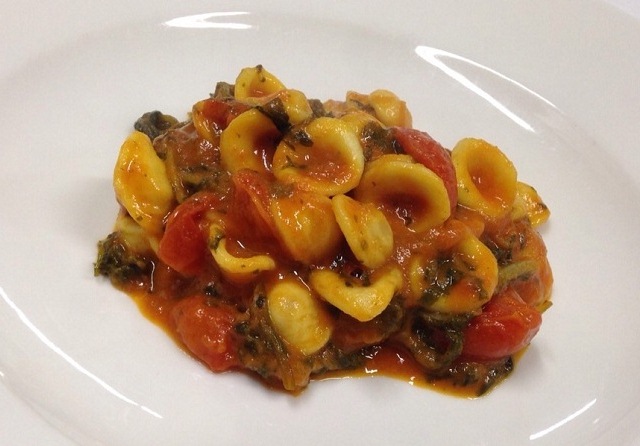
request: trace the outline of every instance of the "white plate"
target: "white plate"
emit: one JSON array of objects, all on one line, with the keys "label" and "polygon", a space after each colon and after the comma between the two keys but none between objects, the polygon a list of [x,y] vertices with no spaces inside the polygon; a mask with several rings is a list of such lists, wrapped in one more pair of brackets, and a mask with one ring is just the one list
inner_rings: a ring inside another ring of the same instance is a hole
[{"label": "white plate", "polygon": [[[636,444],[640,436],[640,364],[637,316],[640,312],[638,263],[640,199],[638,140],[640,27],[638,21],[602,3],[549,0],[534,2],[411,2],[358,1],[288,5],[284,0],[265,6],[243,2],[86,2],[72,7],[63,2],[4,2],[0,75],[0,380],[0,430],[4,443],[64,445],[72,444],[141,445],[185,444],[541,444]],[[535,185],[553,212],[544,234],[555,275],[554,306],[545,314],[542,330],[512,376],[486,397],[476,400],[455,399],[389,379],[335,380],[315,383],[298,398],[271,392],[242,374],[213,375],[178,349],[163,333],[140,315],[131,300],[91,274],[96,241],[108,233],[117,210],[109,180],[118,147],[138,114],[156,108],[183,117],[192,103],[208,94],[218,79],[232,81],[240,67],[262,63],[288,85],[322,99],[341,97],[347,89],[390,88],[408,101],[416,124],[449,146],[462,136],[481,136],[499,145],[515,162],[521,179]]]}]

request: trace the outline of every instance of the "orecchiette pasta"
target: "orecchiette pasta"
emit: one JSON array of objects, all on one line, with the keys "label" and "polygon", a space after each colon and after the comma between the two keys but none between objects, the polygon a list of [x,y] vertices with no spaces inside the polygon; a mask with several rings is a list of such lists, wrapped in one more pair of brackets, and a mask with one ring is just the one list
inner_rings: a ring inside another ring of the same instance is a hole
[{"label": "orecchiette pasta", "polygon": [[544,204],[537,192],[532,186],[522,182],[517,182],[516,187],[516,194],[513,213],[512,217],[514,220],[526,216],[534,227],[536,227],[546,222],[550,214],[548,207]]},{"label": "orecchiette pasta", "polygon": [[150,237],[145,231],[130,215],[124,214],[120,214],[116,219],[115,226],[115,230],[122,235],[122,243],[129,249],[136,252],[157,252],[158,239],[155,237]]},{"label": "orecchiette pasta", "polygon": [[364,155],[359,139],[351,127],[339,119],[326,117],[321,117],[312,121],[307,125],[297,131],[290,139],[285,139],[278,145],[273,158],[273,173],[279,181],[289,184],[295,183],[300,188],[329,196],[348,192],[358,185],[364,169]]},{"label": "orecchiette pasta", "polygon": [[262,110],[269,115],[280,121],[286,120],[286,125],[298,125],[310,119],[313,114],[310,104],[304,93],[298,90],[288,89],[284,89],[264,98],[259,102]]},{"label": "orecchiette pasta", "polygon": [[112,178],[120,207],[114,231],[100,243],[95,273],[107,276],[119,287],[135,294],[142,308],[212,370],[244,369],[254,372],[271,384],[298,393],[314,377],[335,370],[378,370],[411,377],[411,382],[444,382],[480,395],[512,371],[511,357],[527,345],[540,328],[541,312],[549,307],[553,279],[544,243],[534,228],[548,220],[549,211],[534,188],[518,180],[514,165],[500,149],[480,139],[464,138],[450,151],[422,130],[412,128],[412,118],[405,102],[387,89],[366,93],[348,92],[344,100],[319,101],[289,87],[260,65],[241,70],[234,83],[219,82],[213,94],[193,105],[187,122],[155,112],[135,123],[147,133],[134,132],[122,145]]},{"label": "orecchiette pasta", "polygon": [[217,140],[216,128],[213,126],[211,121],[205,118],[204,108],[205,108],[208,100],[201,100],[194,104],[191,113],[191,118],[195,128],[200,136],[212,144],[216,144]]},{"label": "orecchiette pasta", "polygon": [[338,224],[356,258],[363,263],[366,267],[374,269],[382,266],[392,253],[393,249],[393,232],[383,213],[370,203],[361,203],[345,195],[336,195],[331,200],[334,213]]},{"label": "orecchiette pasta", "polygon": [[152,235],[160,235],[162,231],[163,219],[170,211],[174,201],[172,188],[167,176],[165,165],[156,153],[148,136],[136,131],[130,135],[121,147],[114,171],[113,180],[117,200],[127,211],[130,216],[143,228]]},{"label": "orecchiette pasta", "polygon": [[311,272],[310,283],[313,289],[328,302],[350,316],[361,322],[370,321],[385,310],[398,290],[402,287],[403,277],[399,268],[394,268],[384,271],[367,286],[359,286],[351,284],[336,272],[328,270],[315,270]]},{"label": "orecchiette pasta", "polygon": [[384,89],[378,89],[367,95],[360,94],[355,92],[349,92],[347,95],[347,103],[351,102],[355,102],[357,108],[363,108],[370,107],[377,118],[385,125],[391,127],[391,126],[412,127],[412,117],[407,107],[405,102],[392,92]]},{"label": "orecchiette pasta", "polygon": [[236,99],[243,100],[251,98],[260,98],[277,92],[286,88],[284,84],[275,76],[269,72],[260,65],[254,67],[242,69],[236,79],[234,93]]},{"label": "orecchiette pasta", "polygon": [[342,240],[340,229],[333,214],[330,199],[325,196],[312,192],[296,191],[290,195],[274,198],[271,202],[270,210],[278,235],[283,242],[288,252],[294,260],[307,264],[311,264],[332,257],[337,253]]},{"label": "orecchiette pasta", "polygon": [[462,140],[454,147],[451,156],[458,180],[458,197],[460,204],[479,211],[491,218],[499,217],[510,210],[516,196],[517,173],[511,161],[496,147],[480,139],[467,138]]},{"label": "orecchiette pasta", "polygon": [[245,257],[235,256],[227,250],[227,239],[223,231],[219,226],[212,224],[209,229],[209,248],[213,258],[218,266],[225,275],[232,280],[240,282],[244,282],[248,281],[260,272],[272,270],[276,268],[276,263],[270,256],[262,254]]},{"label": "orecchiette pasta", "polygon": [[330,339],[333,330],[331,318],[318,299],[314,297],[308,287],[294,279],[282,279],[267,289],[267,301],[270,318],[277,332],[289,343],[305,355],[310,355],[321,349]]},{"label": "orecchiette pasta", "polygon": [[404,221],[407,227],[418,232],[424,231],[442,224],[450,215],[450,204],[447,192],[442,179],[429,169],[405,156],[389,155],[384,155],[370,163],[363,175],[362,180],[354,192],[354,197],[360,201],[376,204],[386,211],[388,215],[398,216]]},{"label": "orecchiette pasta", "polygon": [[355,134],[361,137],[366,126],[373,123],[383,125],[377,118],[370,114],[360,110],[355,110],[340,116],[341,120],[351,125]]},{"label": "orecchiette pasta", "polygon": [[410,288],[414,298],[421,299],[430,310],[446,313],[456,314],[473,312],[479,310],[492,296],[498,282],[498,267],[496,259],[490,250],[483,244],[469,231],[449,251],[434,258],[426,258],[419,255],[413,257],[411,261],[410,274]]},{"label": "orecchiette pasta", "polygon": [[232,121],[227,128],[222,131],[220,137],[220,154],[222,167],[232,173],[236,172],[241,169],[249,169],[264,173],[268,171],[271,162],[272,154],[275,149],[280,133],[272,121],[257,109],[251,109],[241,114]]}]

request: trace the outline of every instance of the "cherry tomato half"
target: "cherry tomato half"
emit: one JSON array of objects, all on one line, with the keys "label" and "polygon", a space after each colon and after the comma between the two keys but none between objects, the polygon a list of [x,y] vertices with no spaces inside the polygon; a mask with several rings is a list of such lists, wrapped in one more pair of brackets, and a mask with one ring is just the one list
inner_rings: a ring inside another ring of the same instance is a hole
[{"label": "cherry tomato half", "polygon": [[196,295],[182,300],[174,307],[172,313],[173,319],[176,326],[176,330],[185,346],[198,358],[206,364],[212,370],[218,372],[226,370],[239,364],[237,356],[237,348],[234,334],[235,310],[228,306],[220,305],[208,305],[204,296]]},{"label": "cherry tomato half", "polygon": [[483,312],[471,320],[464,333],[464,343],[462,357],[481,360],[490,360],[504,358],[517,352],[528,345],[539,330],[542,321],[541,314],[534,308],[524,302],[514,290],[508,288],[492,298],[483,308]]},{"label": "cherry tomato half", "polygon": [[415,160],[434,172],[442,179],[447,191],[451,205],[452,210],[457,206],[457,183],[455,171],[449,152],[438,142],[425,132],[410,128],[394,127],[392,131],[394,137],[405,153],[412,156]]},{"label": "cherry tomato half", "polygon": [[270,185],[268,179],[263,175],[255,171],[247,169],[241,169],[232,175],[232,183],[234,187],[233,196],[233,205],[229,210],[229,235],[250,244],[256,242],[267,242],[275,240],[276,230],[270,211]]},{"label": "cherry tomato half", "polygon": [[190,197],[175,208],[168,218],[163,236],[160,241],[157,254],[162,261],[173,269],[186,276],[195,276],[201,271],[209,255],[207,248],[207,240],[200,223],[205,212],[218,208],[222,201],[220,196],[214,193],[200,192]]},{"label": "cherry tomato half", "polygon": [[234,99],[224,100],[211,98],[204,101],[202,108],[202,113],[204,117],[214,123],[221,130],[225,129],[233,119],[243,112],[251,108],[249,105],[233,100]]}]

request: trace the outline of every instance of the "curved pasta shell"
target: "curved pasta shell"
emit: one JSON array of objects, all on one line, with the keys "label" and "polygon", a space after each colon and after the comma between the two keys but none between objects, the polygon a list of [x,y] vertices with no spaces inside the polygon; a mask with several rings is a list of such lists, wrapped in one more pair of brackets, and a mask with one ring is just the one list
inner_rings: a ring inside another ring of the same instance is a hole
[{"label": "curved pasta shell", "polygon": [[231,173],[235,173],[241,169],[250,169],[262,173],[266,173],[271,163],[272,153],[277,145],[281,135],[272,121],[257,109],[250,109],[237,116],[222,132],[220,136],[220,153],[222,167]]},{"label": "curved pasta shell", "polygon": [[171,210],[174,199],[173,191],[168,178],[164,162],[158,157],[148,136],[135,130],[125,141],[121,147],[114,171],[113,183],[117,200],[127,211],[132,218],[149,234],[155,236],[161,234],[163,227],[163,219]]},{"label": "curved pasta shell", "polygon": [[267,114],[274,113],[276,116],[280,114],[286,115],[286,120],[288,125],[298,125],[308,120],[313,116],[313,112],[307,98],[304,93],[298,90],[290,89],[285,89],[266,97],[262,98],[259,103]]},{"label": "curved pasta shell", "polygon": [[294,279],[283,279],[267,289],[267,303],[270,319],[277,333],[289,344],[293,346],[305,355],[313,354],[322,348],[330,339],[333,329],[333,322],[327,311],[306,286]]},{"label": "curved pasta shell", "polygon": [[517,182],[516,189],[516,196],[511,217],[515,220],[527,216],[533,227],[537,227],[547,221],[550,216],[550,211],[534,188],[526,183],[521,182]]},{"label": "curved pasta shell", "polygon": [[284,84],[274,75],[262,67],[262,64],[255,67],[250,67],[242,69],[235,81],[234,93],[235,99],[244,100],[248,98],[264,97],[277,92],[285,88]]},{"label": "curved pasta shell", "polygon": [[412,116],[405,102],[400,99],[396,94],[388,90],[382,89],[378,89],[367,95],[351,91],[347,93],[345,107],[349,113],[352,110],[364,110],[368,113],[374,116],[383,124],[388,127],[398,126],[412,128]]},{"label": "curved pasta shell", "polygon": [[384,155],[369,164],[358,187],[354,191],[355,198],[360,201],[377,204],[389,216],[402,218],[407,227],[418,232],[427,230],[443,223],[449,217],[451,212],[448,194],[444,183],[440,177],[421,164],[413,162],[410,156],[404,155]]},{"label": "curved pasta shell", "polygon": [[517,172],[511,161],[496,147],[481,139],[467,138],[457,143],[452,152],[452,160],[458,181],[458,201],[462,205],[478,211],[491,218],[500,217],[510,210],[514,202],[516,195]]},{"label": "curved pasta shell", "polygon": [[356,135],[361,136],[365,127],[372,123],[382,124],[378,119],[370,114],[360,110],[353,110],[355,111],[350,111],[340,117],[339,119],[351,125],[353,130]]},{"label": "curved pasta shell", "polygon": [[336,254],[342,241],[342,235],[333,213],[330,199],[322,195],[310,192],[300,191],[294,191],[293,195],[273,198],[270,204],[270,212],[280,239],[293,259],[306,264],[312,264],[321,260],[332,257]]},{"label": "curved pasta shell", "polygon": [[389,127],[395,126],[412,128],[412,116],[405,102],[392,92],[384,89],[380,89],[372,92],[368,97],[369,103],[373,108],[378,119],[384,124]]},{"label": "curved pasta shell", "polygon": [[497,261],[492,252],[478,239],[469,231],[453,248],[450,255],[451,262],[447,267],[445,273],[450,277],[442,279],[447,286],[439,289],[437,293],[428,293],[430,287],[435,286],[426,280],[430,275],[426,268],[437,267],[437,260],[430,261],[419,255],[414,256],[409,266],[409,285],[411,294],[415,298],[426,296],[431,300],[427,305],[431,310],[446,313],[470,313],[478,310],[491,299],[498,283],[498,268]]},{"label": "curved pasta shell", "polygon": [[305,94],[299,90],[287,89],[277,94],[277,96],[282,102],[291,125],[297,125],[311,118],[313,114],[311,107]]},{"label": "curved pasta shell", "polygon": [[248,257],[238,257],[231,254],[228,250],[226,244],[227,240],[221,227],[216,224],[211,224],[209,230],[209,245],[210,251],[217,265],[227,278],[237,282],[245,282],[255,278],[255,275],[263,271],[267,271],[275,269],[276,265],[275,261],[268,255],[256,255]]},{"label": "curved pasta shell", "polygon": [[367,267],[373,269],[380,267],[393,252],[393,232],[384,214],[371,203],[361,203],[345,195],[337,195],[332,198],[332,207],[338,224],[346,240],[357,259]]},{"label": "curved pasta shell", "polygon": [[355,286],[345,283],[345,279],[339,274],[330,270],[315,270],[311,272],[309,281],[312,287],[322,298],[346,314],[362,322],[368,321],[374,318],[384,311],[397,291],[402,287],[403,279],[400,269],[395,266],[381,273],[369,286]]},{"label": "curved pasta shell", "polygon": [[157,253],[159,241],[159,237],[151,236],[127,214],[119,213],[115,221],[114,231],[120,232],[128,249],[136,253],[152,252]]},{"label": "curved pasta shell", "polygon": [[359,138],[348,124],[336,118],[322,117],[314,120],[304,127],[304,133],[309,137],[303,140],[283,141],[279,144],[273,158],[273,172],[277,179],[285,183],[295,183],[302,189],[330,196],[347,192],[354,188],[359,182],[364,169],[364,158],[363,151]]},{"label": "curved pasta shell", "polygon": [[191,116],[191,120],[199,135],[214,145],[218,145],[218,140],[216,130],[212,125],[210,121],[204,118],[203,109],[206,103],[206,100],[202,100],[195,103],[192,107]]}]

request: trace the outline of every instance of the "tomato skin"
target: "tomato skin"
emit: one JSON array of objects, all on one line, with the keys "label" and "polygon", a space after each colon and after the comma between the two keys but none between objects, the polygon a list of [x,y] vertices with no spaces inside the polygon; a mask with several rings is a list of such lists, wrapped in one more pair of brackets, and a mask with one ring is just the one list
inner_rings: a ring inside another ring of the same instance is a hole
[{"label": "tomato skin", "polygon": [[218,208],[223,200],[217,194],[202,192],[192,196],[176,207],[167,220],[164,234],[160,241],[157,254],[160,260],[178,272],[186,276],[194,276],[201,272],[209,256],[207,245],[207,238],[200,225],[203,216],[206,211]]},{"label": "tomato skin", "polygon": [[245,243],[250,247],[259,250],[272,244],[276,239],[276,230],[270,211],[270,185],[268,179],[263,175],[255,171],[247,169],[242,169],[232,175],[232,183],[234,187],[233,198],[233,206],[230,207],[228,215],[228,235]]},{"label": "tomato skin", "polygon": [[397,142],[407,154],[412,156],[416,161],[436,173],[443,181],[449,197],[452,211],[457,206],[457,181],[454,167],[449,152],[438,142],[425,132],[410,128],[398,127],[392,127],[392,134]]},{"label": "tomato skin", "polygon": [[236,341],[234,336],[235,310],[228,306],[218,305],[207,305],[205,296],[197,295],[183,299],[174,307],[172,314],[178,335],[184,344],[196,357],[202,361],[213,371],[220,372],[239,365]]},{"label": "tomato skin", "polygon": [[494,360],[504,358],[517,352],[528,345],[539,330],[542,321],[541,314],[534,308],[524,302],[514,290],[508,288],[492,298],[483,308],[483,312],[472,319],[464,332],[464,344],[462,355],[465,359],[488,360]]},{"label": "tomato skin", "polygon": [[223,100],[211,98],[204,101],[202,111],[203,116],[212,122],[221,130],[225,129],[233,119],[243,112],[251,108],[250,106],[234,100],[233,99]]}]

